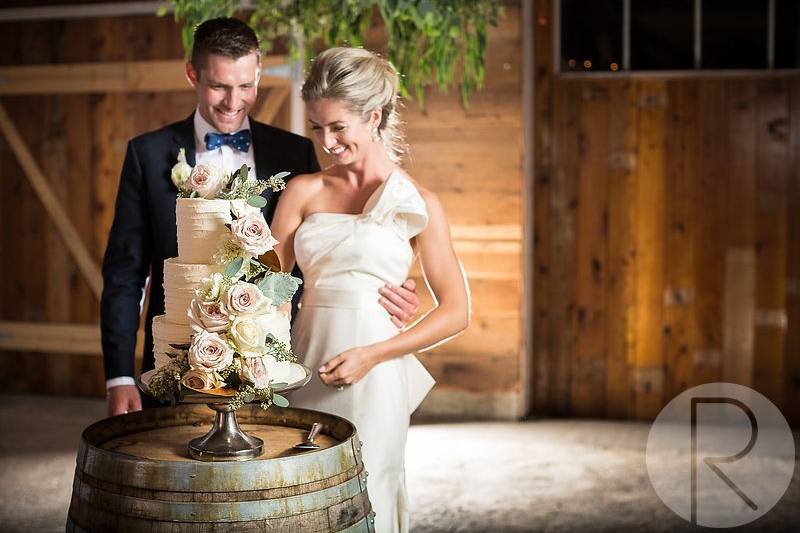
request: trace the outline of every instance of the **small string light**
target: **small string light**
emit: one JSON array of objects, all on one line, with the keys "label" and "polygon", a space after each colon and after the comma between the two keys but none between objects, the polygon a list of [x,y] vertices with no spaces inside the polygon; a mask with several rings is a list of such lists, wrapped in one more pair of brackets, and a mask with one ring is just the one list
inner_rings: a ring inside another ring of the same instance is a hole
[{"label": "small string light", "polygon": [[591,69],[592,67],[592,62],[588,59],[583,62],[584,69]]},{"label": "small string light", "polygon": [[617,63],[611,63],[610,65],[610,69],[615,72],[618,71],[619,67]]},{"label": "small string light", "polygon": [[576,60],[574,59],[569,59],[568,62],[568,66],[572,69],[574,69],[576,65]]}]

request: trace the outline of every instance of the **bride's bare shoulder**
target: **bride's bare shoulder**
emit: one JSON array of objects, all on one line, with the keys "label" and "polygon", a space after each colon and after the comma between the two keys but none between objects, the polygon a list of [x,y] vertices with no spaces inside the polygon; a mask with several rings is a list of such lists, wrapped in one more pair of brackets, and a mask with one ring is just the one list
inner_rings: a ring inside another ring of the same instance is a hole
[{"label": "bride's bare shoulder", "polygon": [[286,184],[286,187],[282,194],[283,197],[290,197],[286,199],[301,200],[309,197],[319,192],[324,183],[324,176],[322,172],[318,172],[311,174],[300,174],[289,179]]}]

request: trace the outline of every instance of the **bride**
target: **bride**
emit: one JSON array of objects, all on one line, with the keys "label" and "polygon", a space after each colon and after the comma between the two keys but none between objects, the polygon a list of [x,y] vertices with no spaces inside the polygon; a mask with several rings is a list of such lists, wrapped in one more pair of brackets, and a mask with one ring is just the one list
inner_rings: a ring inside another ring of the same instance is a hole
[{"label": "bride", "polygon": [[[464,277],[452,247],[448,224],[441,204],[435,195],[420,186],[398,166],[405,151],[397,110],[397,73],[388,62],[366,50],[355,48],[334,48],[317,55],[301,91],[315,138],[336,163],[318,173],[298,176],[289,181],[278,205],[271,230],[280,243],[275,247],[284,269],[290,270],[297,261],[305,276],[304,296],[292,332],[293,351],[312,369],[318,368],[319,377],[292,395],[292,405],[334,413],[353,422],[363,443],[362,455],[368,476],[368,489],[378,533],[408,530],[408,514],[404,475],[404,454],[409,418],[435,382],[412,353],[433,346],[466,329],[469,321],[469,299]],[[438,305],[413,326],[399,332],[381,305],[376,291],[382,286],[399,285],[405,280],[417,252],[427,281]]]}]

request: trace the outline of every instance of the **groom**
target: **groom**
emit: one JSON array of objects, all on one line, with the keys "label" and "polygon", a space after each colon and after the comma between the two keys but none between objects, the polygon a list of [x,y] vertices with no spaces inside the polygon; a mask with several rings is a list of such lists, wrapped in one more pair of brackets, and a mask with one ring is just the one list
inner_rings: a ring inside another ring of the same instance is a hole
[{"label": "groom", "polygon": [[[101,301],[101,327],[109,416],[142,409],[142,400],[134,383],[134,353],[145,280],[150,271],[150,304],[146,314],[143,371],[154,368],[152,318],[164,313],[163,260],[177,256],[175,207],[177,192],[169,176],[180,149],[184,148],[189,165],[203,163],[220,167],[229,173],[247,163],[252,176],[263,179],[283,170],[295,175],[320,171],[311,140],[249,119],[248,114],[256,100],[260,68],[260,56],[257,37],[249,26],[235,18],[219,18],[204,22],[197,27],[190,61],[186,63],[186,76],[196,92],[198,109],[187,119],[135,138],[129,142],[120,180],[114,217],[103,262],[104,286]],[[380,290],[382,303],[398,326],[402,326],[420,306],[410,279],[401,287]],[[266,190],[263,194],[269,203],[263,209],[267,221],[271,223],[279,195]]]}]

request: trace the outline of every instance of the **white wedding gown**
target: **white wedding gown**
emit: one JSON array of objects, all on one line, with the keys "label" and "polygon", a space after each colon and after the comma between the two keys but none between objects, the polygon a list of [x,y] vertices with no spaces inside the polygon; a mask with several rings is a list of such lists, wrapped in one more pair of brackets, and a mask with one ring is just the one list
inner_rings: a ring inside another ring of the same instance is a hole
[{"label": "white wedding gown", "polygon": [[304,274],[305,284],[301,307],[292,329],[292,346],[300,361],[312,369],[314,376],[307,386],[291,394],[290,401],[292,406],[329,412],[346,418],[354,424],[363,443],[362,455],[368,475],[367,488],[375,515],[375,532],[388,533],[408,530],[408,514],[404,474],[404,454],[410,416],[434,384],[434,380],[415,357],[410,354],[375,365],[359,382],[340,391],[321,382],[317,370],[323,363],[350,348],[367,345],[392,337],[398,333],[387,312],[378,302],[378,288],[387,283],[399,285],[407,278],[413,259],[413,252],[409,240],[425,228],[428,219],[425,204],[412,182],[395,170],[368,200],[362,214],[316,213],[308,216],[296,231],[294,246],[296,259]]}]

